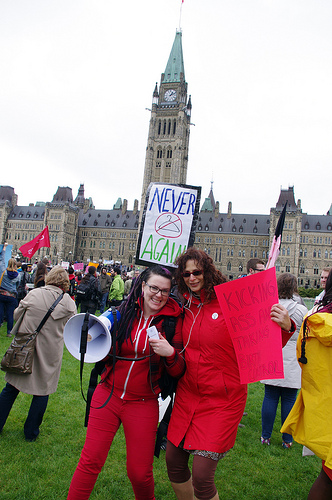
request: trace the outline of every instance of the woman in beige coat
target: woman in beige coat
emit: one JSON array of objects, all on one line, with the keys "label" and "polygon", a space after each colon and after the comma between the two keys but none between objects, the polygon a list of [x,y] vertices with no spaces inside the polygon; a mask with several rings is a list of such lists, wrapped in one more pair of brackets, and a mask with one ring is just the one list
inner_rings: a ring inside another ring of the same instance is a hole
[{"label": "woman in beige coat", "polygon": [[46,275],[46,286],[32,290],[20,303],[14,313],[15,324],[12,333],[19,336],[19,332],[33,332],[38,326],[50,307],[62,293],[63,297],[57,305],[37,336],[32,373],[28,374],[19,374],[7,373],[5,379],[7,383],[0,395],[0,433],[4,425],[19,391],[33,395],[29,413],[24,425],[24,433],[27,441],[35,441],[39,433],[39,428],[48,403],[48,396],[56,391],[60,374],[63,351],[63,330],[67,320],[77,312],[74,302],[66,292],[69,288],[69,281],[67,272],[58,265]]}]

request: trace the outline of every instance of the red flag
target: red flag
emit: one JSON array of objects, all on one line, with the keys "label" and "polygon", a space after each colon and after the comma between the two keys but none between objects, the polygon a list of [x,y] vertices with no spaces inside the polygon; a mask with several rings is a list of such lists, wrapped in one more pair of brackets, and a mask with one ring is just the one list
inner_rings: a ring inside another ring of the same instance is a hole
[{"label": "red flag", "polygon": [[36,252],[39,248],[44,247],[50,247],[50,244],[48,227],[47,225],[44,230],[37,236],[34,239],[20,247],[19,250],[25,258],[26,257],[31,258]]}]

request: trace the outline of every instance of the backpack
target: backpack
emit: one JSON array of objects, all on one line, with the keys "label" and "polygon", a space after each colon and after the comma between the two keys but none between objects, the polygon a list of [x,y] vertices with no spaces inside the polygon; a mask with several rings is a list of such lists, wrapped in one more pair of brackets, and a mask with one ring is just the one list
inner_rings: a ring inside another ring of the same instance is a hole
[{"label": "backpack", "polygon": [[18,300],[19,300],[23,299],[26,295],[27,293],[25,289],[26,281],[26,276],[25,271],[22,271],[23,273],[17,289],[17,296]]},{"label": "backpack", "polygon": [[77,292],[77,283],[75,279],[74,278],[70,280],[70,287],[68,291],[69,295],[71,296],[75,296]]},{"label": "backpack", "polygon": [[83,279],[80,284],[77,286],[76,293],[77,300],[80,302],[83,301],[89,301],[92,297],[92,291],[93,291],[89,280],[84,282]]}]

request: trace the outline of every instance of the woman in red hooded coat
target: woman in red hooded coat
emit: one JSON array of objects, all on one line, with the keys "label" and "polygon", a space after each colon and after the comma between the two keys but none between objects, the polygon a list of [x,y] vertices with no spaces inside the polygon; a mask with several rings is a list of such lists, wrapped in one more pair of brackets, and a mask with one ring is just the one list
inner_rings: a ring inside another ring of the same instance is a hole
[{"label": "woman in red hooded coat", "polygon": [[[220,499],[213,480],[218,462],[234,445],[238,427],[245,407],[247,395],[247,385],[241,384],[238,366],[232,341],[213,287],[227,280],[215,267],[211,258],[205,252],[191,247],[177,261],[176,277],[179,291],[187,301],[184,307],[185,312],[183,322],[182,333],[185,352],[186,372],[178,382],[174,406],[167,436],[166,458],[169,477],[178,500],[215,500]],[[271,319],[289,330],[293,327],[286,309],[276,303],[271,309]],[[189,454],[193,455],[192,477],[188,466]]]}]

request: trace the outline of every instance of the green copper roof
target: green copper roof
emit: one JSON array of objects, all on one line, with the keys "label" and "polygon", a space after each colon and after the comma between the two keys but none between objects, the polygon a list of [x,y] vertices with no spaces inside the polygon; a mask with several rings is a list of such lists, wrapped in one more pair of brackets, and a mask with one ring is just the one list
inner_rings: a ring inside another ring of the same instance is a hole
[{"label": "green copper roof", "polygon": [[183,78],[185,81],[184,72],[184,68],[182,46],[182,32],[177,31],[170,55],[167,64],[165,72],[164,82],[180,82],[180,74],[183,73]]},{"label": "green copper roof", "polygon": [[117,209],[121,209],[122,207],[122,199],[120,198],[118,198],[117,202],[113,205],[113,209],[115,210]]}]

